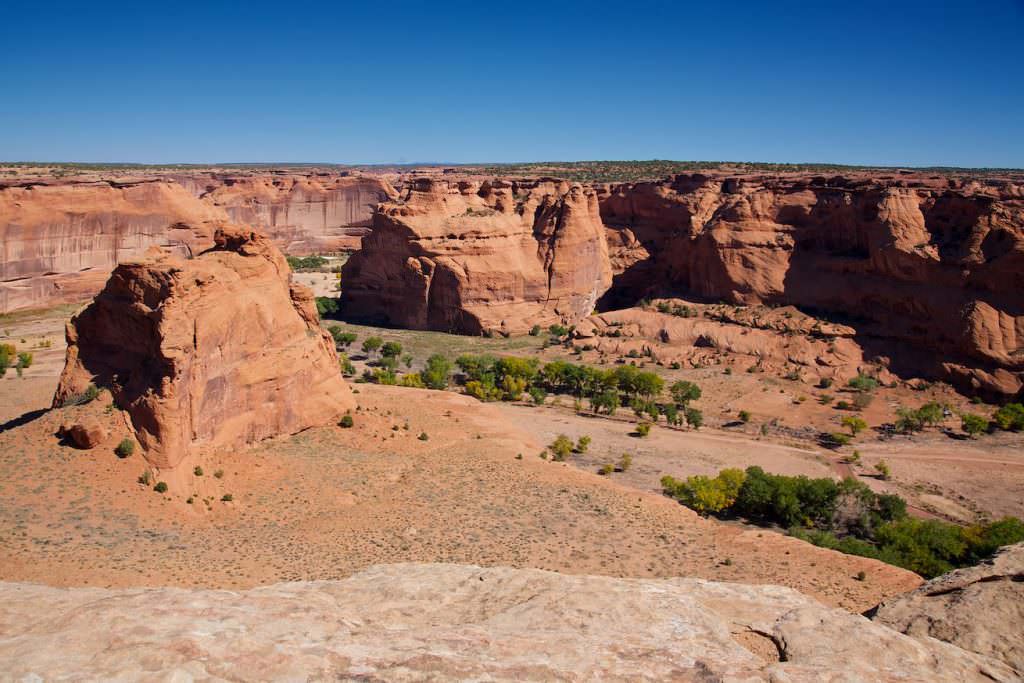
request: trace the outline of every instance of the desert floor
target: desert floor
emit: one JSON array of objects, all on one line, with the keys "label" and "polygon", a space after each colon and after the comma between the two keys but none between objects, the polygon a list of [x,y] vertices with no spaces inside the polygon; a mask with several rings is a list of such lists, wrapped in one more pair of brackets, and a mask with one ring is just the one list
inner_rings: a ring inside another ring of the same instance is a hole
[{"label": "desert floor", "polygon": [[[114,454],[120,412],[102,410],[103,400],[82,408],[46,411],[63,362],[63,326],[71,309],[3,317],[0,332],[21,348],[35,347],[35,362],[20,379],[12,369],[0,384],[0,578],[63,585],[172,585],[234,588],[291,580],[338,578],[375,563],[406,561],[451,562],[551,569],[569,573],[623,576],[691,576],[720,580],[789,585],[828,603],[859,611],[918,583],[916,575],[877,562],[822,550],[775,532],[703,519],[656,492],[658,478],[756,464],[774,471],[822,476],[839,469],[838,456],[784,434],[761,436],[755,426],[684,431],[658,426],[647,439],[634,438],[626,410],[615,420],[575,414],[568,398],[544,407],[480,403],[455,393],[354,384],[360,404],[352,430],[329,426],[266,442],[245,451],[206,454],[186,468],[153,475],[170,486],[165,495],[136,482],[147,468],[139,454],[120,461]],[[920,486],[944,506],[1019,513],[1024,465],[1010,436],[970,444],[935,433],[910,442],[859,437],[865,461],[884,456],[894,468],[894,481],[874,484],[913,492]],[[558,348],[540,350],[538,338],[482,339],[349,326],[363,338],[371,333],[402,340],[419,364],[431,351],[535,354],[550,358],[566,353]],[[62,446],[54,432],[76,410],[93,410],[111,424],[111,441],[89,452]],[[537,456],[557,433],[592,436],[591,450],[571,463],[554,463]],[[625,452],[634,454],[634,468],[605,478],[593,470]],[[706,379],[701,408],[714,414],[716,386]]]}]

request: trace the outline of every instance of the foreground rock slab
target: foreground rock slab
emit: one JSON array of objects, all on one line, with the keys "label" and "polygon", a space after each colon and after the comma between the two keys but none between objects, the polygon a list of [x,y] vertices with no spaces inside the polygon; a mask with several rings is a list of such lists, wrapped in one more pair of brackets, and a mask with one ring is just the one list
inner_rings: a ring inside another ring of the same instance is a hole
[{"label": "foreground rock slab", "polygon": [[165,252],[118,266],[100,295],[67,325],[67,361],[52,403],[56,408],[84,392],[91,383],[111,390],[116,405],[127,412],[147,459],[157,468],[172,468],[198,449],[240,446],[273,436],[293,433],[330,422],[356,405],[340,374],[331,336],[320,328],[312,294],[307,288],[289,284],[290,270],[283,255],[263,236],[245,228],[227,227],[215,232],[216,247],[188,261]]},{"label": "foreground rock slab", "polygon": [[914,591],[885,601],[874,612],[873,619],[916,638],[928,636],[952,643],[962,648],[1001,660],[1016,669],[1018,676],[1024,680],[1024,543],[1005,548],[990,561],[977,566],[957,570],[936,578]]},{"label": "foreground rock slab", "polygon": [[44,678],[203,680],[357,679],[362,680],[557,680],[936,681],[1014,681],[1013,673],[1003,665],[933,639],[915,639],[851,614],[826,607],[788,588],[707,582],[698,579],[634,580],[458,565],[410,564],[376,566],[343,581],[280,584],[241,592],[173,589],[59,589],[27,584],[0,584],[0,669],[13,679]]}]

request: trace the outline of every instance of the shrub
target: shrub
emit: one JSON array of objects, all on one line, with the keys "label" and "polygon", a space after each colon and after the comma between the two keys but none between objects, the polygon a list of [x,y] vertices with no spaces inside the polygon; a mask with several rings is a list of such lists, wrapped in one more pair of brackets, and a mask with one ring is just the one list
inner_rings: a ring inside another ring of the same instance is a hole
[{"label": "shrub", "polygon": [[610,463],[605,463],[600,469],[599,467],[598,474],[606,476],[612,474],[615,470],[615,466]]},{"label": "shrub", "polygon": [[28,352],[21,352],[17,354],[18,360],[17,367],[21,369],[26,369],[30,367],[33,363],[34,357],[32,353]]},{"label": "shrub", "polygon": [[328,327],[328,331],[331,335],[337,346],[347,347],[356,341],[357,335],[350,332],[345,332],[341,326],[337,325],[332,325]]},{"label": "shrub", "polygon": [[193,471],[194,475],[197,476],[203,476],[204,472],[201,466],[196,466]]},{"label": "shrub", "polygon": [[558,324],[552,324],[548,329],[550,334],[556,337],[561,337],[565,336],[569,333],[569,329],[562,325]]},{"label": "shrub", "polygon": [[703,423],[703,416],[701,411],[695,408],[687,407],[684,412],[686,424],[696,430],[699,430]]},{"label": "shrub", "polygon": [[879,385],[879,381],[875,378],[861,373],[848,381],[847,386],[857,391],[866,392],[874,391]]},{"label": "shrub", "polygon": [[830,394],[824,394],[819,397],[818,401],[820,405],[830,405],[835,398]]},{"label": "shrub", "polygon": [[872,403],[874,396],[869,392],[859,392],[854,395],[852,403],[854,409],[859,410],[864,410]]},{"label": "shrub", "polygon": [[996,410],[993,416],[993,420],[999,429],[1017,431],[1024,429],[1024,405],[1017,403],[1010,403]]},{"label": "shrub", "polygon": [[115,454],[120,458],[124,459],[132,455],[135,449],[135,442],[129,438],[125,438],[115,447]]},{"label": "shrub", "polygon": [[380,337],[372,336],[363,341],[362,350],[369,355],[380,349],[383,345],[383,341]]},{"label": "shrub", "polygon": [[425,432],[421,432],[417,438],[421,441],[427,441],[429,438],[428,434]]},{"label": "shrub", "polygon": [[694,383],[686,381],[678,381],[671,386],[669,390],[676,404],[682,407],[686,407],[690,401],[698,400],[702,394],[701,389]]},{"label": "shrub", "polygon": [[528,392],[531,398],[536,405],[543,405],[547,395],[547,392],[541,387],[533,386],[529,388]]},{"label": "shrub", "polygon": [[885,480],[889,480],[891,476],[891,471],[887,463],[883,460],[879,460],[874,467],[878,473],[881,479]]},{"label": "shrub", "polygon": [[341,373],[346,377],[350,377],[354,375],[356,371],[354,366],[346,354],[342,353],[339,356],[339,365]]},{"label": "shrub", "polygon": [[622,472],[626,472],[631,468],[633,460],[633,456],[628,453],[623,453],[620,459],[617,469]]},{"label": "shrub", "polygon": [[750,412],[746,410],[740,410],[738,413],[738,418],[741,422],[745,423],[749,423],[751,416]]},{"label": "shrub", "polygon": [[535,325],[529,330],[529,335],[535,337],[540,335],[542,331],[541,325]]},{"label": "shrub", "polygon": [[847,416],[842,418],[841,423],[850,431],[850,435],[855,437],[860,432],[864,430],[868,426],[865,420],[859,417],[853,416]]},{"label": "shrub", "polygon": [[563,434],[559,434],[549,447],[555,461],[564,461],[572,452],[574,447],[573,443],[569,437]]},{"label": "shrub", "polygon": [[440,354],[433,354],[427,359],[425,367],[421,374],[423,381],[427,388],[438,390],[442,390],[448,387],[450,379],[451,369],[452,364],[446,357]]},{"label": "shrub", "polygon": [[736,501],[746,477],[743,471],[736,469],[726,469],[713,478],[702,475],[688,477],[684,483],[669,476],[663,477],[661,481],[664,492],[677,499],[685,505],[702,514],[723,512],[732,506]]},{"label": "shrub", "polygon": [[352,414],[344,414],[338,423],[340,427],[345,428],[352,428],[354,425],[354,420]]},{"label": "shrub", "polygon": [[403,346],[401,343],[393,341],[383,342],[380,348],[381,355],[385,358],[396,358],[402,354]]},{"label": "shrub", "polygon": [[987,431],[989,427],[989,420],[982,416],[964,412],[961,416],[961,429],[972,437]]},{"label": "shrub", "polygon": [[149,486],[152,482],[152,478],[153,476],[151,471],[147,469],[138,477],[137,482],[145,486]]},{"label": "shrub", "polygon": [[897,418],[895,425],[896,429],[904,433],[913,433],[924,429],[924,420],[917,410],[901,407],[896,409]]},{"label": "shrub", "polygon": [[411,354],[406,353],[401,356],[402,363],[407,369],[411,368],[414,359]]},{"label": "shrub", "polygon": [[831,378],[823,377],[818,382],[817,386],[822,389],[827,389],[831,387],[834,381]]},{"label": "shrub", "polygon": [[164,493],[169,489],[166,483],[160,480],[154,487],[154,491],[160,493]]},{"label": "shrub", "polygon": [[311,255],[306,257],[286,256],[288,264],[292,270],[313,269],[321,268],[327,263],[327,259],[318,255]]},{"label": "shrub", "polygon": [[338,301],[336,298],[328,297],[316,297],[315,302],[318,314],[322,318],[329,317],[338,313],[339,309]]},{"label": "shrub", "polygon": [[644,422],[637,425],[635,431],[638,436],[642,438],[647,437],[651,430],[651,423]]},{"label": "shrub", "polygon": [[81,405],[86,404],[98,398],[100,391],[94,384],[89,384],[84,392],[70,396],[62,402],[62,407]]},{"label": "shrub", "polygon": [[218,479],[222,479],[224,476],[224,471],[221,469],[219,469],[214,472],[214,477]]},{"label": "shrub", "polygon": [[574,451],[581,454],[588,452],[587,451],[591,442],[591,437],[585,435],[578,438]]},{"label": "shrub", "polygon": [[408,373],[403,375],[399,381],[400,386],[412,388],[425,388],[425,384],[423,381],[420,373]]},{"label": "shrub", "polygon": [[821,435],[819,442],[823,447],[835,449],[849,444],[852,437],[840,432],[828,433]]},{"label": "shrub", "polygon": [[495,401],[500,399],[503,392],[491,383],[472,380],[465,383],[465,393],[470,396],[484,402]]},{"label": "shrub", "polygon": [[230,493],[225,493],[221,498],[222,503],[223,502],[232,502],[233,500],[233,495]]}]

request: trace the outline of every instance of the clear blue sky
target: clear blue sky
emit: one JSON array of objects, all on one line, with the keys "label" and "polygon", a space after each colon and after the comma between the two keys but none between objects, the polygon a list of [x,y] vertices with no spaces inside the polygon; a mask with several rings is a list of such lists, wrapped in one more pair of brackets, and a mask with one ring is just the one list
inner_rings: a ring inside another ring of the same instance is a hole
[{"label": "clear blue sky", "polygon": [[10,2],[0,8],[0,159],[145,162],[298,161],[346,163],[444,161],[453,162],[616,159],[732,160],[905,165],[1024,166],[1024,0],[749,2],[457,2],[240,2]]}]

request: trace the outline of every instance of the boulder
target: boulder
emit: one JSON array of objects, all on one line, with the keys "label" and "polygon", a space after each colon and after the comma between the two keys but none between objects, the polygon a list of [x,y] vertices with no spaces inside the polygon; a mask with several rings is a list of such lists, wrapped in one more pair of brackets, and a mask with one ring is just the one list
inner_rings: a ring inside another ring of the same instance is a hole
[{"label": "boulder", "polygon": [[267,238],[245,227],[224,227],[215,231],[215,247],[189,260],[164,252],[118,266],[97,298],[67,324],[67,361],[52,403],[57,407],[92,384],[110,389],[116,406],[126,411],[146,457],[156,468],[172,468],[191,453],[204,448],[234,447],[332,422],[355,403],[341,376],[331,336],[320,327],[313,297],[307,288],[290,283],[290,270],[283,255]]},{"label": "boulder", "polygon": [[1024,680],[1024,543],[1006,547],[991,560],[972,567],[956,570],[931,580],[912,592],[886,600],[869,613],[875,621],[917,638],[934,638],[1006,663]]},{"label": "boulder", "polygon": [[933,639],[914,639],[859,616],[827,607],[791,589],[679,578],[663,580],[564,575],[539,570],[427,564],[375,566],[344,580],[282,584],[246,590],[54,588],[27,584],[0,583],[0,669],[13,680],[107,679],[212,680],[411,680],[807,681],[903,681],[968,683],[1016,680],[1013,672],[1001,663]]},{"label": "boulder", "polygon": [[93,420],[83,421],[62,425],[60,429],[60,435],[76,448],[87,450],[94,448],[108,438],[109,434],[106,428],[98,422]]}]

